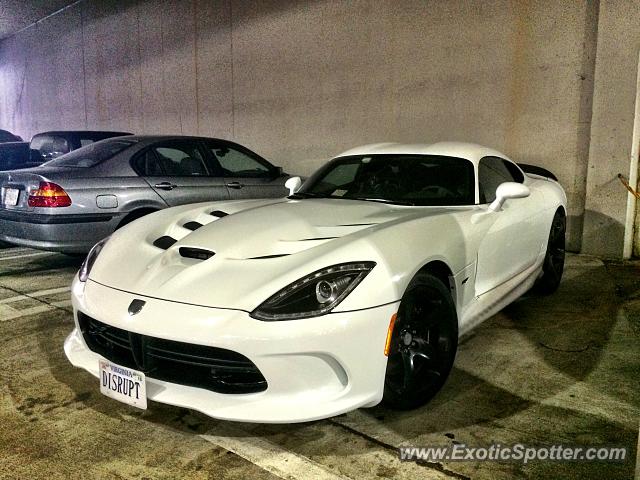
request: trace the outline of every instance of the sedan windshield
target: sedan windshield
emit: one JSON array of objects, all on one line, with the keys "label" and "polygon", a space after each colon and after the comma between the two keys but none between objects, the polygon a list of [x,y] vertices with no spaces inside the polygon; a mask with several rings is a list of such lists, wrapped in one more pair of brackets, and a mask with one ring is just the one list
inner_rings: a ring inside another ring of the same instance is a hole
[{"label": "sedan windshield", "polygon": [[426,155],[364,155],[338,158],[329,163],[310,178],[295,196],[299,198],[309,197],[335,198],[372,201],[405,205],[432,206],[455,205],[470,205],[475,203],[474,174],[473,164],[469,160],[453,157]]},{"label": "sedan windshield", "polygon": [[46,163],[44,165],[50,167],[63,167],[86,168],[92,167],[114,156],[135,143],[130,140],[107,140],[90,144],[68,153]]}]

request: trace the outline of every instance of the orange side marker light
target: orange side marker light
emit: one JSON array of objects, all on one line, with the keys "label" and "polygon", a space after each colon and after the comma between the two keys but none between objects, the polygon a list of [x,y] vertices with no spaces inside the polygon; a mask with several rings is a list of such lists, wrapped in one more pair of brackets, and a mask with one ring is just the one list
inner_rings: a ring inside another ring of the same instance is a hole
[{"label": "orange side marker light", "polygon": [[393,314],[390,320],[390,321],[386,338],[384,353],[385,356],[388,356],[390,351],[391,345],[391,341],[394,327],[397,315],[398,314]]}]

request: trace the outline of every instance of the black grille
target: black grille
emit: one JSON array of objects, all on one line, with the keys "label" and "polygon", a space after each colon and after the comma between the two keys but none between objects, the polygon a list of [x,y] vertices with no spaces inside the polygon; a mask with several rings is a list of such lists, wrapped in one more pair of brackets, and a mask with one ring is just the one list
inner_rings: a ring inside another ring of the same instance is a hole
[{"label": "black grille", "polygon": [[90,350],[117,364],[141,371],[151,378],[178,384],[201,388],[220,393],[236,394],[261,392],[267,389],[267,381],[252,361],[239,353],[225,349],[162,339],[134,333],[102,323],[78,311],[79,324],[84,339]]}]

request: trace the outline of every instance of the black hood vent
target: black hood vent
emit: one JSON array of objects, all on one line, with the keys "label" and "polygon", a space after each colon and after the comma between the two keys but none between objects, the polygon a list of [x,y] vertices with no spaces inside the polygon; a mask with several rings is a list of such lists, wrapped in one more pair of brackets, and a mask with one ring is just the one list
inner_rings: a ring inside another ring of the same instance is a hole
[{"label": "black hood vent", "polygon": [[189,230],[194,231],[203,226],[201,223],[195,221],[191,221],[184,224],[183,227]]},{"label": "black hood vent", "polygon": [[180,247],[179,252],[182,257],[195,259],[198,260],[207,260],[216,254],[212,251],[198,248],[186,247]]},{"label": "black hood vent", "polygon": [[210,212],[210,215],[220,218],[224,217],[228,215],[227,213],[219,210],[215,210],[215,211]]},{"label": "black hood vent", "polygon": [[153,243],[154,246],[161,249],[166,250],[176,243],[178,241],[177,240],[169,236],[162,236],[155,240]]}]

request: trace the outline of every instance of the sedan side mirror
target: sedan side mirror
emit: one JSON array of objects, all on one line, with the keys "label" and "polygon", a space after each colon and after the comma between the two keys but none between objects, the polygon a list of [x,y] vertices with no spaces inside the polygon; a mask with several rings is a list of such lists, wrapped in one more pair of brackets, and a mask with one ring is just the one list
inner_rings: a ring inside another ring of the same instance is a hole
[{"label": "sedan side mirror", "polygon": [[282,176],[283,174],[283,168],[278,166],[276,166],[272,168],[270,173],[271,173],[272,178],[278,178]]},{"label": "sedan side mirror", "polygon": [[289,195],[292,195],[298,191],[302,184],[302,180],[299,176],[295,176],[290,178],[285,182],[285,187],[289,189]]},{"label": "sedan side mirror", "polygon": [[530,196],[530,190],[526,185],[515,182],[506,182],[499,185],[496,191],[496,199],[490,204],[489,209],[491,211],[497,211],[501,210],[502,206],[507,199],[520,198],[524,198]]}]

